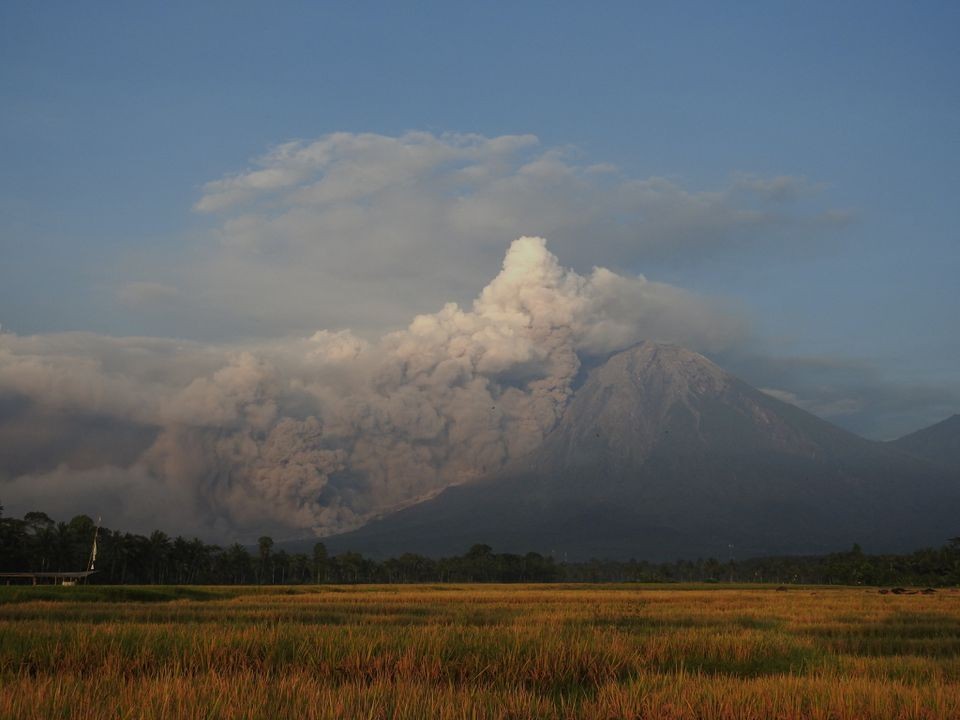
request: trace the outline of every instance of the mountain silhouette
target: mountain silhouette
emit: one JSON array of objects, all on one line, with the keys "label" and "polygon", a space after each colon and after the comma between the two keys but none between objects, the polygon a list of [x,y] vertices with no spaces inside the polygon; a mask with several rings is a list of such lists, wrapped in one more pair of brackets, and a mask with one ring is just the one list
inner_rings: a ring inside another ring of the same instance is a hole
[{"label": "mountain silhouette", "polygon": [[431,499],[376,520],[355,531],[323,539],[333,553],[350,550],[377,557],[413,552],[433,556],[461,553],[475,543],[487,543],[502,553],[535,551],[569,559],[604,558],[662,560],[702,557],[725,559],[778,554],[813,554],[848,549],[854,542],[871,551],[900,551],[938,544],[960,533],[960,482],[944,464],[928,456],[921,442],[882,443],[866,440],[749,386],[697,353],[675,346],[646,342],[614,355],[590,372],[569,403],[562,418],[537,449],[496,476],[450,488]]},{"label": "mountain silhouette", "polygon": [[954,472],[960,480],[960,415],[955,414],[950,418],[891,442],[890,444],[899,449],[938,464]]}]

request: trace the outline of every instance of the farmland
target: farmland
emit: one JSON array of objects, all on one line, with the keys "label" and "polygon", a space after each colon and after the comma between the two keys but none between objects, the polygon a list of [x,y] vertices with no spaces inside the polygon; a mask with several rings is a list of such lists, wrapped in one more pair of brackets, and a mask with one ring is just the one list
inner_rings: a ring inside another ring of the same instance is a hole
[{"label": "farmland", "polygon": [[0,718],[45,718],[613,718],[960,718],[960,591],[894,595],[867,588],[739,586],[617,585],[439,585],[435,586],[158,587],[0,588]]}]

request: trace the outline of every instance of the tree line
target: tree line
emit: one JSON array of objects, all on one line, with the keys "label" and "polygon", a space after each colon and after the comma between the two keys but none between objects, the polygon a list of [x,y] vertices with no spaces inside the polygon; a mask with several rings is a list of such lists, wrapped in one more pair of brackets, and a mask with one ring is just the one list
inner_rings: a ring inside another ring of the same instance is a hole
[{"label": "tree line", "polygon": [[[533,552],[525,554],[495,553],[489,545],[477,544],[462,555],[438,559],[407,553],[381,562],[352,552],[331,556],[322,542],[316,542],[310,554],[277,549],[271,537],[261,537],[254,548],[235,543],[226,547],[155,531],[146,536],[100,527],[94,576],[89,581],[98,584],[249,584],[487,582],[730,582],[742,583],[960,586],[960,537],[949,540],[943,547],[922,549],[909,554],[871,555],[856,545],[848,552],[806,557],[772,557],[722,561],[715,558],[666,562],[592,560],[583,562],[562,562]],[[0,572],[68,572],[86,569],[96,526],[91,518],[82,514],[66,522],[57,522],[42,512],[28,512],[22,519],[3,517],[0,505]]]}]

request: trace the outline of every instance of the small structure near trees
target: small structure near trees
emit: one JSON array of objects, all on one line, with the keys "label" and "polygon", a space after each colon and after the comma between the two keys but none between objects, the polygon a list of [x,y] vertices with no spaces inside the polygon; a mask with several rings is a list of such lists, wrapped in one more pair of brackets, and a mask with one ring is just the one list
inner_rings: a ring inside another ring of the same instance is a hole
[{"label": "small structure near trees", "polygon": [[68,586],[72,586],[85,579],[96,572],[95,570],[89,570],[78,572],[0,572],[0,582],[5,581],[5,584],[11,584],[11,581],[30,581],[32,585],[45,584],[50,584]]},{"label": "small structure near trees", "polygon": [[58,572],[48,571],[32,572],[28,571],[0,572],[0,582],[10,585],[14,581],[30,581],[31,585],[48,584],[67,586],[72,586],[87,579],[96,572],[95,567],[97,555],[97,545],[100,528],[99,518],[95,529],[91,549],[85,570],[74,572]]}]

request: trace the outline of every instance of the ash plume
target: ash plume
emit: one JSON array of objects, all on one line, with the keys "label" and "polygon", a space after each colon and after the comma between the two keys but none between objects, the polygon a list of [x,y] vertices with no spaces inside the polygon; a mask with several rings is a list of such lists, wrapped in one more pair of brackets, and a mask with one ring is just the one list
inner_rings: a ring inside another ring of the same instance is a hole
[{"label": "ash plume", "polygon": [[643,339],[675,342],[704,351],[722,349],[744,333],[740,321],[680,288],[596,268],[586,276],[563,267],[540,238],[522,237],[511,244],[500,271],[467,309],[451,302],[435,313],[417,316],[406,328],[370,341],[345,330],[321,330],[311,336],[243,346],[215,346],[152,338],[116,338],[76,333],[24,337],[0,333],[0,499],[11,513],[40,508],[59,514],[109,513],[133,529],[159,525],[219,539],[252,537],[258,532],[327,534],[358,526],[375,515],[427,498],[446,487],[490,474],[538,446],[566,407],[583,360],[622,349]]}]

